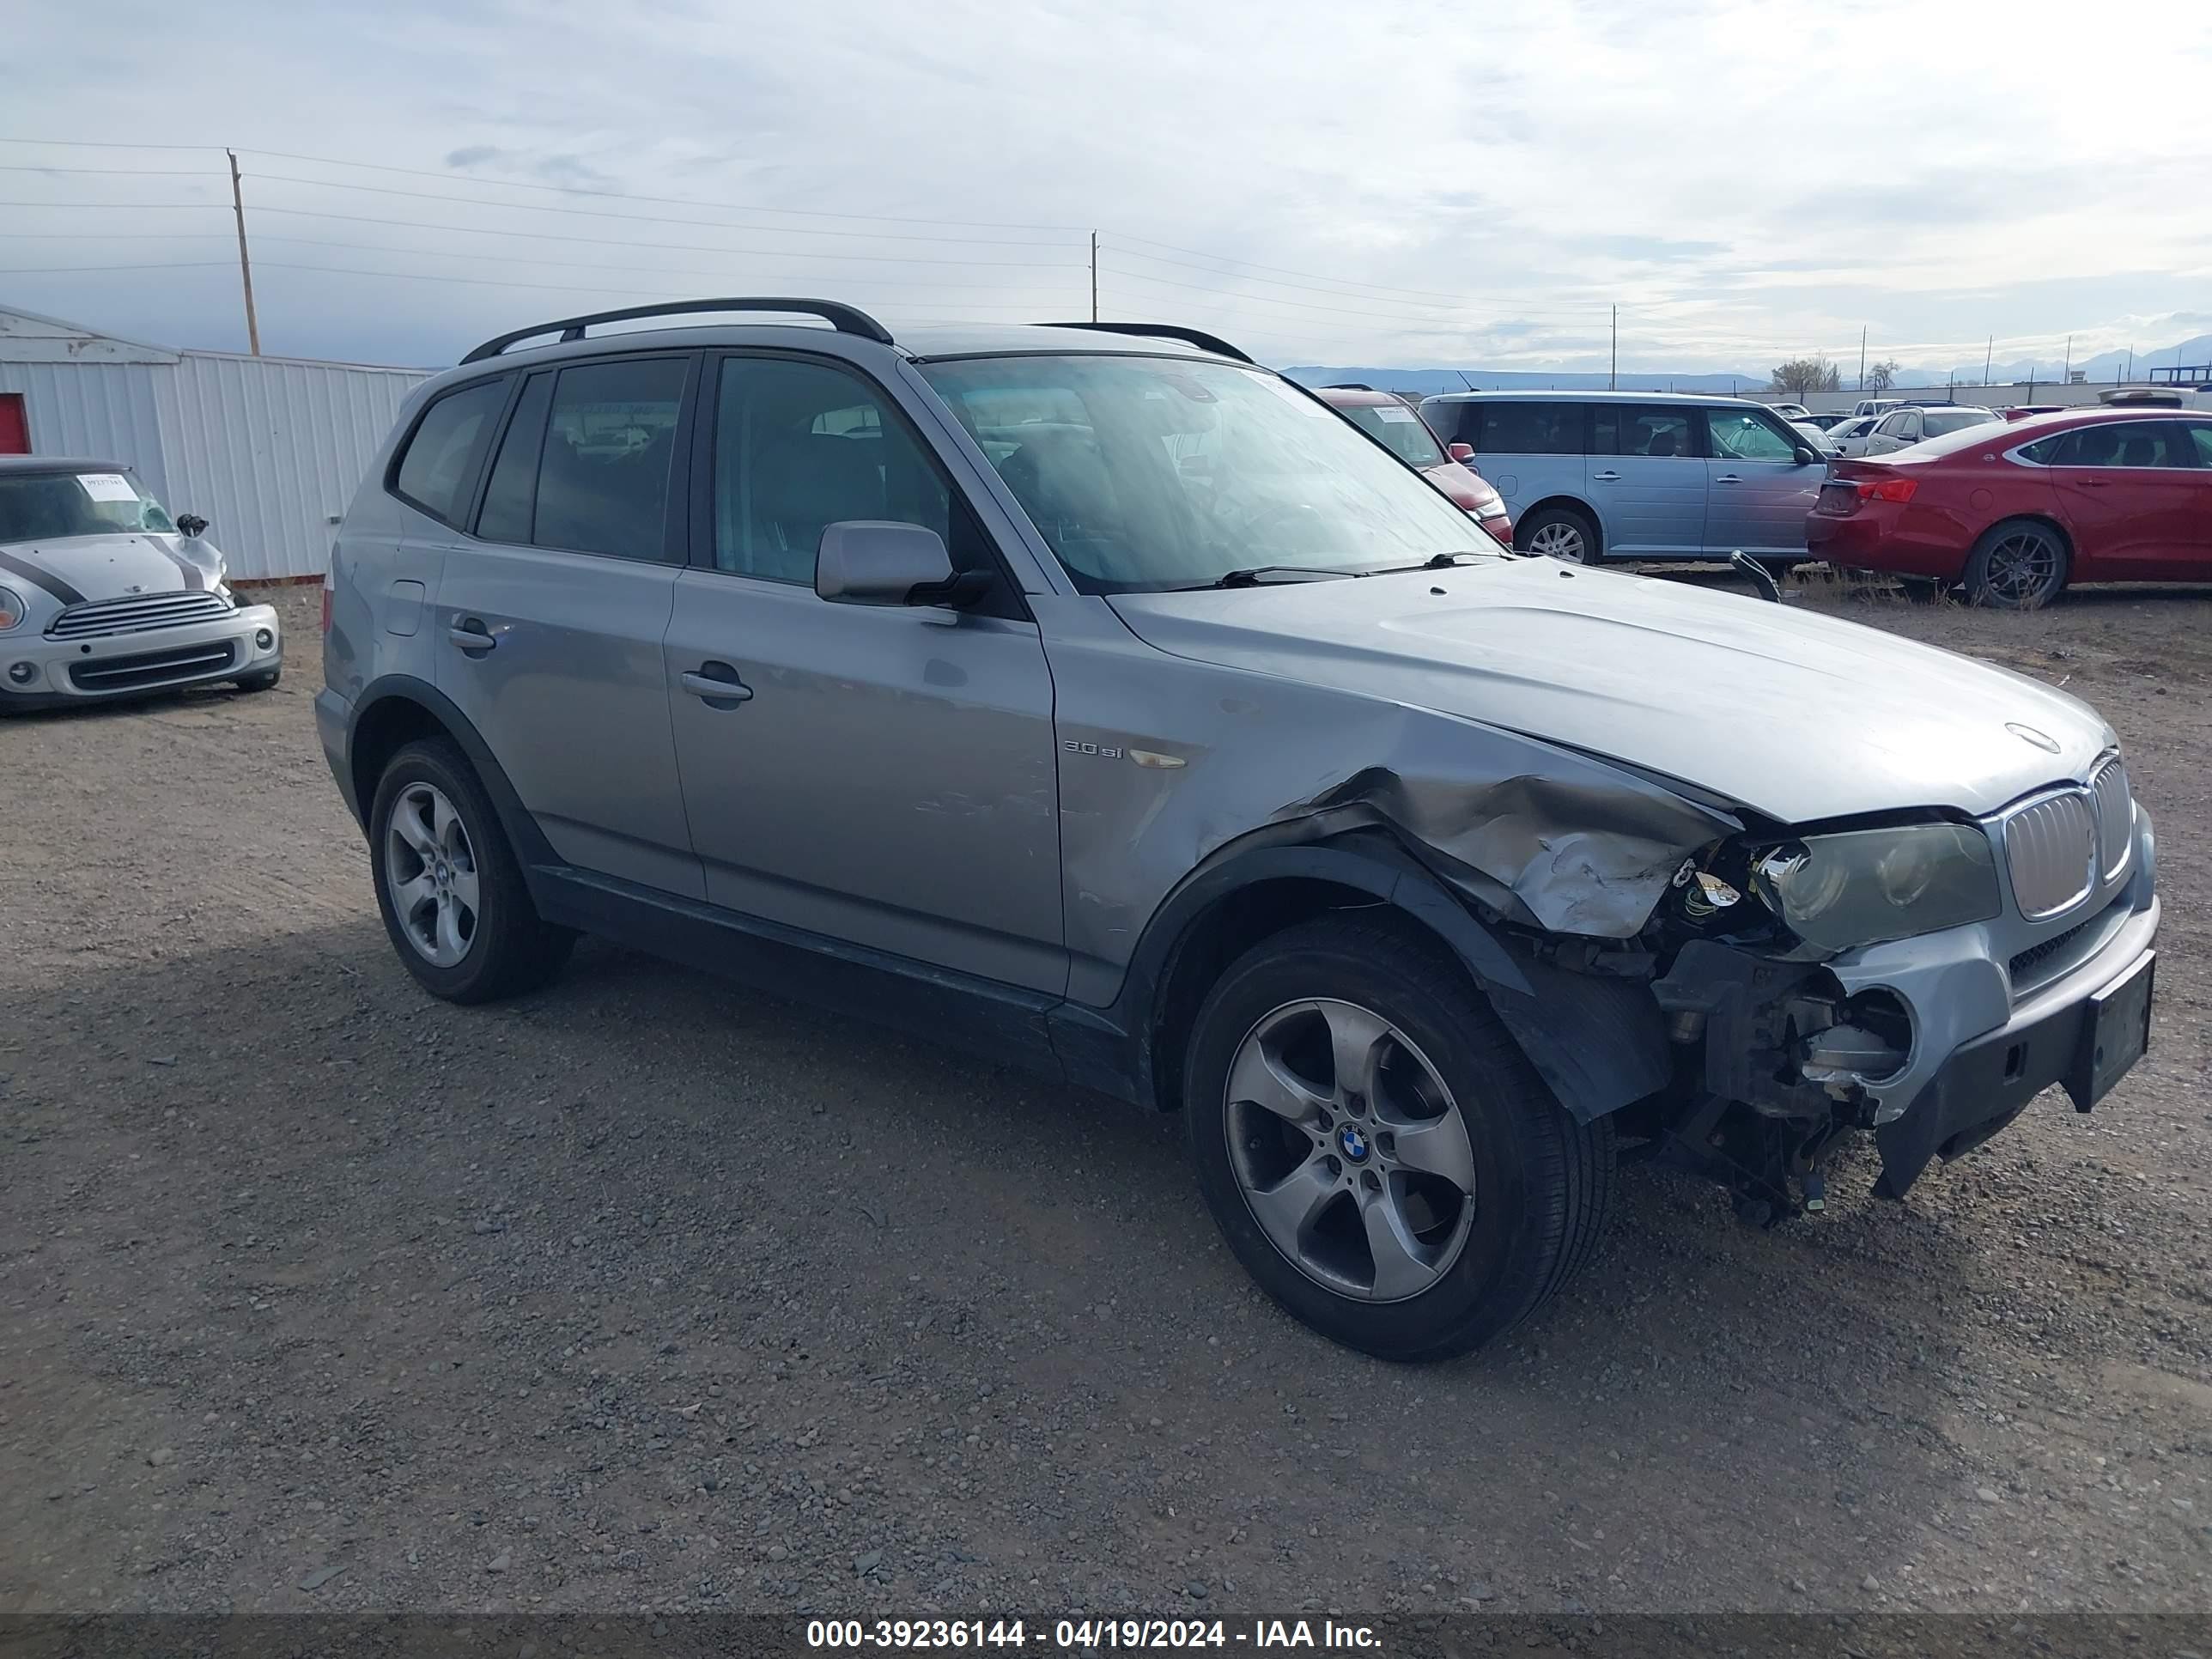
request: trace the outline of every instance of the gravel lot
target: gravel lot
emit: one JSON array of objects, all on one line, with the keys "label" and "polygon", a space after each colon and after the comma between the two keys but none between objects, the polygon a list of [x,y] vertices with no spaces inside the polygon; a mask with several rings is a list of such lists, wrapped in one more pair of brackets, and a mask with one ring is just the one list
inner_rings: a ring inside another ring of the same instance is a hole
[{"label": "gravel lot", "polygon": [[285,594],[293,660],[283,688],[0,724],[0,1611],[708,1608],[847,1613],[1808,1608],[2212,1608],[2212,1245],[2207,1245],[2212,597],[2096,591],[2023,618],[1821,591],[1812,602],[2070,684],[2113,719],[2159,830],[2167,913],[2152,1055],[2102,1109],[2079,1118],[2054,1094],[1983,1152],[1926,1176],[1902,1206],[1872,1200],[1870,1156],[1838,1172],[1826,1218],[1762,1235],[1738,1227],[1717,1189],[1632,1171],[1620,1227],[1598,1267],[1509,1346],[1441,1369],[1393,1369],[1325,1346],[1265,1304],[1217,1240],[1185,1170],[1178,1129],[587,942],[561,985],[532,1001],[471,1012],[426,999],[394,959],[374,913],[364,852],[316,749],[314,592]]}]

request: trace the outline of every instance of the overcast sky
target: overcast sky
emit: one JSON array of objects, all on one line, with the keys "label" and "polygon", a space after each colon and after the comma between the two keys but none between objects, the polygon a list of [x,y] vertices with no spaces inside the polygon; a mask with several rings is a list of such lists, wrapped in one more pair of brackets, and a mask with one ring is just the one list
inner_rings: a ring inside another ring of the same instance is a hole
[{"label": "overcast sky", "polygon": [[[2212,4],[2136,3],[2109,29],[2081,9],[1911,0],[1497,6],[1300,0],[924,0],[817,4],[251,0],[197,7],[112,0],[97,15],[48,4],[11,15],[0,134],[17,138],[240,149],[265,351],[442,363],[486,335],[544,317],[675,295],[791,291],[847,298],[899,320],[1024,320],[1088,314],[1090,230],[1100,231],[1101,311],[1213,328],[1271,362],[1603,368],[1615,301],[1623,370],[1754,369],[1814,349],[1855,361],[1863,325],[1876,357],[1977,364],[1992,333],[1998,359],[2165,345],[2211,331]],[[0,142],[0,301],[161,343],[242,349],[245,336],[221,149],[99,149]]]}]

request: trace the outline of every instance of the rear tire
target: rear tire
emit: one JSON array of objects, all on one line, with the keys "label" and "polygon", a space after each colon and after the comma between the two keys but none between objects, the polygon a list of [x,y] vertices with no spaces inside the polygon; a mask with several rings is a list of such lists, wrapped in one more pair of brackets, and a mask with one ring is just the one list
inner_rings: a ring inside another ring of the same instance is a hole
[{"label": "rear tire", "polygon": [[1555,557],[1570,563],[1595,564],[1603,558],[1596,527],[1587,516],[1575,509],[1554,507],[1540,508],[1516,525],[1515,540],[1518,550]]},{"label": "rear tire", "polygon": [[1978,540],[1964,570],[1963,586],[1968,603],[1997,609],[2022,611],[2038,609],[2057,597],[2065,587],[2070,571],[2070,550],[2063,533],[2047,520],[2016,517],[1995,525]]},{"label": "rear tire", "polygon": [[1547,1302],[1592,1255],[1608,1219],[1617,1187],[1611,1121],[1578,1124],[1559,1104],[1449,953],[1412,928],[1328,917],[1267,939],[1226,969],[1197,1015],[1182,1079],[1186,1129],[1200,1186],[1231,1248],[1262,1288],[1292,1316],[1333,1340],[1387,1360],[1427,1361],[1468,1352],[1510,1328]]},{"label": "rear tire", "polygon": [[380,911],[400,961],[425,988],[441,999],[465,1005],[494,1000],[538,988],[557,976],[574,945],[574,934],[540,920],[490,798],[462,751],[447,738],[432,738],[408,743],[393,754],[379,779],[368,821],[373,878]]}]

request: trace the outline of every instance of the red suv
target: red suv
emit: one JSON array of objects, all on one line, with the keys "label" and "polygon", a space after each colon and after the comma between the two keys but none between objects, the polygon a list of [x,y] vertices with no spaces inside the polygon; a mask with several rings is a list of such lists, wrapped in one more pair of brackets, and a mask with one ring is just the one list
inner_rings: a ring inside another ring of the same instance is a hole
[{"label": "red suv", "polygon": [[1872,459],[1836,460],[1806,523],[1809,554],[1835,565],[1866,568],[1962,586],[1970,601],[2007,609],[2029,609],[2051,600],[2070,581],[2212,581],[2212,416],[2166,410],[2081,410],[1975,426]]},{"label": "red suv", "polygon": [[[1449,455],[1414,410],[1393,395],[1363,386],[1337,386],[1315,389],[1316,394],[1422,473],[1502,545],[1512,546],[1513,526],[1502,498],[1492,486],[1464,462],[1466,455]],[[1473,451],[1455,444],[1453,451]]]}]

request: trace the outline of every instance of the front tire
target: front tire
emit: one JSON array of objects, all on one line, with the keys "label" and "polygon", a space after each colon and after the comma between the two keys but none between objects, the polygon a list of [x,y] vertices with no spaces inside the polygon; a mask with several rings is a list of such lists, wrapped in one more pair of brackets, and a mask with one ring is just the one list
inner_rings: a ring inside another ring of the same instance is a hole
[{"label": "front tire", "polygon": [[2065,586],[2070,572],[2070,550],[2062,532],[2046,520],[2018,517],[1994,526],[1978,540],[1965,568],[1963,585],[1969,603],[1996,609],[2025,611],[2039,608],[2057,597]]},{"label": "front tire", "polygon": [[1518,550],[1558,558],[1568,563],[1589,564],[1598,562],[1601,556],[1597,532],[1594,524],[1584,515],[1571,507],[1544,507],[1533,514],[1516,526],[1516,544]]},{"label": "front tire", "polygon": [[1611,1123],[1578,1124],[1559,1105],[1454,958],[1414,929],[1330,918],[1302,925],[1262,942],[1230,967],[1206,1000],[1192,1034],[1183,1079],[1188,1138],[1200,1188],[1231,1248],[1266,1291],[1295,1317],[1337,1342],[1385,1359],[1422,1362],[1468,1352],[1513,1327],[1547,1300],[1589,1259],[1603,1231],[1616,1189]]},{"label": "front tire", "polygon": [[374,793],[368,825],[373,876],[380,915],[401,961],[424,988],[442,1000],[465,1004],[488,1001],[538,988],[558,975],[574,944],[574,934],[540,920],[489,795],[460,749],[440,737],[405,744],[386,764]]}]

